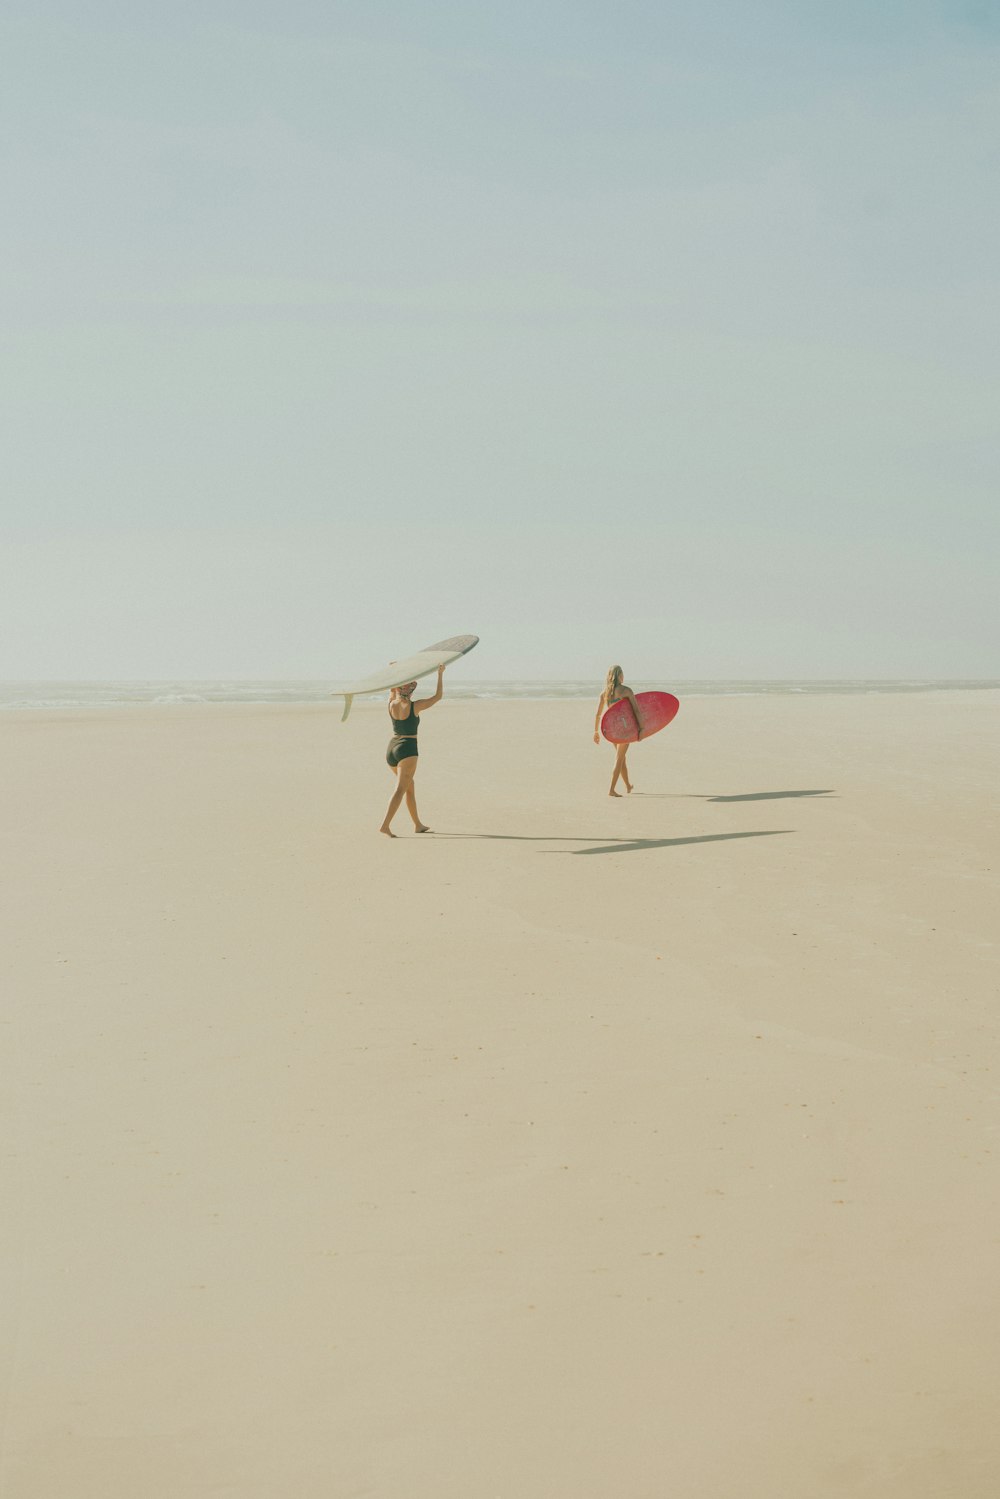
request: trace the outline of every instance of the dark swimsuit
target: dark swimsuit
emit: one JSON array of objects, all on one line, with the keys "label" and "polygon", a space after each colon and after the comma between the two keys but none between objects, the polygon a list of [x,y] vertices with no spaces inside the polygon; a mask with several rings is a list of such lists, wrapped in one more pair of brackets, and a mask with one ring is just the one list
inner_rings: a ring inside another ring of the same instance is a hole
[{"label": "dark swimsuit", "polygon": [[[607,701],[607,708],[609,708],[624,700],[628,701],[628,695],[623,692]],[[620,743],[616,745],[617,748],[621,748],[624,746]],[[633,716],[635,716],[635,711],[633,708]]]},{"label": "dark swimsuit", "polygon": [[404,719],[394,719],[390,710],[390,718],[395,729],[386,753],[387,764],[394,769],[403,759],[418,756],[417,734],[419,726],[419,716],[414,710],[411,703],[409,716]]}]

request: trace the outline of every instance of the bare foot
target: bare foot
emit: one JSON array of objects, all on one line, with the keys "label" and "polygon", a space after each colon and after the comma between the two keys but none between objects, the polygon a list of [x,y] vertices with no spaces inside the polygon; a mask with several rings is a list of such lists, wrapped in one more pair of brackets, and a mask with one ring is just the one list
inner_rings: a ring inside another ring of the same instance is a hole
[{"label": "bare foot", "polygon": [[415,826],[415,833],[420,834],[432,831],[428,826],[422,824]]},{"label": "bare foot", "polygon": [[608,794],[612,797],[620,798],[620,793],[614,790],[610,790]]},{"label": "bare foot", "polygon": [[396,836],[388,827],[382,826],[379,830],[382,834],[388,837],[393,838]]},{"label": "bare foot", "polygon": [[626,793],[631,794],[633,790],[633,785],[630,783],[626,783]]}]

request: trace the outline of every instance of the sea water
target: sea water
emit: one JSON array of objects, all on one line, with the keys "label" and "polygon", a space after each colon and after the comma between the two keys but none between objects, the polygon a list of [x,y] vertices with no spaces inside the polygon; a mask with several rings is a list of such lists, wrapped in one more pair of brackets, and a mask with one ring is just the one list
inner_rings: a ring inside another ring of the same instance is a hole
[{"label": "sea water", "polygon": [[[148,706],[179,707],[190,704],[324,704],[342,687],[336,681],[308,680],[228,680],[128,681],[28,681],[0,682],[0,710],[88,709]],[[785,695],[875,694],[998,689],[1000,680],[928,679],[892,680],[665,680],[649,683],[634,681],[635,690],[671,690],[679,697]],[[520,680],[486,681],[463,680],[449,674],[446,693],[452,699],[595,699],[600,696],[603,680]]]}]

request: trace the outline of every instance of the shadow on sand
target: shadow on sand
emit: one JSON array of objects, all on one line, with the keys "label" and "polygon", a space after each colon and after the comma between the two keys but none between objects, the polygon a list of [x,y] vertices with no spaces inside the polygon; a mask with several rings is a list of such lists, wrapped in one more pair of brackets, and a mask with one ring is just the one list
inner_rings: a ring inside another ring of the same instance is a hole
[{"label": "shadow on sand", "polygon": [[833,789],[819,789],[787,790],[736,794],[730,795],[710,795],[691,793],[655,793],[635,791],[634,796],[646,798],[697,799],[715,803],[732,803],[812,797],[834,797],[838,794]]},{"label": "shadow on sand", "polygon": [[776,829],[772,830],[750,831],[660,839],[638,839],[626,841],[617,841],[593,847],[571,850],[543,850],[548,853],[564,852],[574,855],[587,855],[630,852],[648,849],[664,848],[749,838],[786,835],[795,831],[788,829]]},{"label": "shadow on sand", "polygon": [[766,836],[786,835],[796,831],[789,829],[748,831],[663,839],[575,839],[568,835],[563,837],[550,835],[538,837],[527,835],[510,835],[478,833],[435,834],[436,838],[481,839],[508,841],[525,841],[533,843],[552,842],[564,843],[578,841],[592,843],[596,846],[578,849],[540,850],[544,853],[586,855],[627,852]]},{"label": "shadow on sand", "polygon": [[709,802],[723,803],[748,802],[767,800],[785,799],[809,797],[829,797],[837,794],[830,788],[824,789],[790,790],[761,792],[729,795],[716,795],[703,798]]}]

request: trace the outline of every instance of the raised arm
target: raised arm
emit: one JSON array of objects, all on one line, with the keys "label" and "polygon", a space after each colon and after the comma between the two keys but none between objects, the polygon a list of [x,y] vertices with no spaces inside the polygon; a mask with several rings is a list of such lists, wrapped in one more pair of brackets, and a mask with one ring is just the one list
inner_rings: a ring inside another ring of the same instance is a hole
[{"label": "raised arm", "polygon": [[414,710],[418,715],[435,704],[440,701],[443,695],[443,676],[444,666],[439,666],[437,670],[438,674],[436,690],[433,696],[414,702],[412,706]]}]

